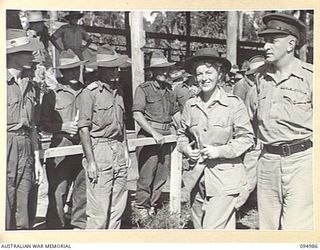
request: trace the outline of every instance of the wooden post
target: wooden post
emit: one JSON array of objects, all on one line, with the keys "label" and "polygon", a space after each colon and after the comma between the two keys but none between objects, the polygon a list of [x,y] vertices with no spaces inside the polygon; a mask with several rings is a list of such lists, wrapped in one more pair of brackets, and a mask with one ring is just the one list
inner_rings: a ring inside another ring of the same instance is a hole
[{"label": "wooden post", "polygon": [[[306,31],[301,37],[299,43],[300,44],[302,45],[299,50],[299,56],[302,61],[306,62],[307,60],[307,50],[308,52],[307,43],[307,37],[308,31]],[[300,11],[299,12],[299,19],[304,23],[306,23],[307,12],[306,10],[302,10]]]},{"label": "wooden post", "polygon": [[239,13],[238,30],[238,40],[240,40],[241,42],[243,35],[243,20],[244,12],[242,11],[237,12]]},{"label": "wooden post", "polygon": [[[131,11],[130,13],[131,21],[130,19],[131,31],[131,44],[132,52],[131,50],[132,62],[132,91],[133,95],[134,95],[136,87],[143,82],[144,82],[144,55],[142,50],[141,49],[145,44],[145,32],[143,28],[143,16],[141,11]],[[138,132],[139,128],[138,124],[136,122],[135,125],[135,129],[136,133]]]},{"label": "wooden post", "polygon": [[237,37],[238,19],[238,15],[236,11],[228,11],[227,22],[227,58],[231,63],[232,65],[237,64]]},{"label": "wooden post", "polygon": [[[57,11],[50,11],[50,25],[49,29],[50,35],[52,35],[56,28],[55,27],[55,22],[57,19]],[[53,64],[53,68],[56,68],[57,60],[57,51],[55,47],[55,46],[52,45],[52,56]],[[57,78],[57,75],[55,75],[56,76]],[[55,73],[56,74],[56,70]]]},{"label": "wooden post", "polygon": [[186,58],[190,57],[191,55],[190,43],[191,27],[191,15],[190,11],[184,13],[186,13]]},{"label": "wooden post", "polygon": [[171,155],[171,162],[170,183],[170,209],[171,213],[178,214],[181,212],[181,189],[182,169],[182,154],[177,150],[177,146],[173,145],[174,148]]},{"label": "wooden post", "polygon": [[130,12],[126,11],[125,14],[125,22],[126,38],[126,47],[127,51],[126,51],[128,56],[131,58],[132,53],[131,46],[131,40],[130,23]]}]

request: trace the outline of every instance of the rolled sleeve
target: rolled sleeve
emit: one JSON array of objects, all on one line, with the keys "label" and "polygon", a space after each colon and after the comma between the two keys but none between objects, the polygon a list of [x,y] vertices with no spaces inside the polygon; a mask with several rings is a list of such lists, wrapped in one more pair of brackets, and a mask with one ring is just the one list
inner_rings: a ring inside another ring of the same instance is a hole
[{"label": "rolled sleeve", "polygon": [[144,113],[145,113],[146,101],[146,97],[145,93],[139,85],[136,89],[133,102],[132,111],[133,112],[138,111]]},{"label": "rolled sleeve", "polygon": [[217,147],[219,154],[219,158],[229,158],[229,159],[238,157],[250,148],[254,143],[254,136],[253,131],[247,111],[245,106],[242,101],[238,100],[240,101],[234,107],[234,115],[233,128],[234,132],[233,137],[226,145],[218,146]]},{"label": "rolled sleeve", "polygon": [[80,95],[79,96],[78,102],[79,108],[79,115],[78,128],[87,127],[91,128],[92,126],[93,109],[94,105],[94,97],[91,92],[87,89],[84,89]]}]

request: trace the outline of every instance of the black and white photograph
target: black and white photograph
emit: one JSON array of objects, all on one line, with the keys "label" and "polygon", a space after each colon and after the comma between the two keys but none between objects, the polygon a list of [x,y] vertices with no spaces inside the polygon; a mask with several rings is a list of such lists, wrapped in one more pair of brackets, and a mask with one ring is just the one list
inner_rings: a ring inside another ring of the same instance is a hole
[{"label": "black and white photograph", "polygon": [[59,9],[5,9],[6,71],[6,154],[3,228],[6,232],[23,231],[80,232],[122,230],[124,235],[129,231],[150,230],[216,231],[290,231],[306,233],[316,230],[315,216],[318,212],[315,207],[313,134],[314,30],[315,11],[311,8],[224,10],[123,10],[93,9],[85,8]]}]

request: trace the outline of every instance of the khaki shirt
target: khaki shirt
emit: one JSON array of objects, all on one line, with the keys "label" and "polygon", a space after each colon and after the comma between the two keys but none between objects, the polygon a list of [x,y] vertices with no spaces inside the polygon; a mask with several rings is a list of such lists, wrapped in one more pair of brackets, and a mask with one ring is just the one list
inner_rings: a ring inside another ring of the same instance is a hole
[{"label": "khaki shirt", "polygon": [[193,98],[187,101],[184,108],[181,119],[181,127],[178,131],[178,141],[179,147],[182,147],[190,141],[195,140],[201,149],[204,144],[216,146],[219,153],[219,159],[213,160],[205,160],[206,167],[204,171],[205,179],[205,184],[207,196],[214,196],[224,194],[235,194],[239,192],[242,186],[247,185],[246,172],[240,157],[245,151],[253,145],[253,133],[248,114],[245,106],[239,97],[226,93],[223,89],[219,89],[219,94],[217,99],[212,102],[206,110],[203,106],[203,103],[200,97]]},{"label": "khaki shirt", "polygon": [[233,94],[239,97],[245,102],[246,99],[248,94],[249,93],[251,88],[254,84],[247,76],[245,76],[237,82],[235,84],[233,88]]},{"label": "khaki shirt", "polygon": [[249,113],[252,118],[256,114],[258,125],[258,134],[259,138],[263,144],[279,145],[283,143],[289,143],[293,141],[311,138],[313,133],[313,107],[312,103],[313,81],[313,66],[295,58],[292,64],[292,69],[287,79],[280,82],[276,82],[274,76],[275,67],[271,64],[260,67],[256,79],[256,85],[253,87],[248,99],[248,103]]},{"label": "khaki shirt", "polygon": [[35,89],[33,85],[29,80],[23,79],[19,85],[18,84],[13,77],[8,71],[7,73],[7,131],[10,132],[15,131],[22,128],[32,128],[34,121],[34,107],[36,103],[36,94]]},{"label": "khaki shirt", "polygon": [[133,103],[132,112],[137,111],[142,112],[147,120],[149,121],[161,123],[169,123],[172,121],[172,117],[175,113],[179,111],[177,104],[174,99],[173,93],[170,89],[166,88],[164,90],[160,88],[159,84],[155,81],[147,81],[147,82],[140,84],[136,89],[134,98]]},{"label": "khaki shirt", "polygon": [[[77,96],[81,93],[82,89],[76,91],[61,84],[57,84],[57,88],[44,95],[41,106],[41,111],[40,124],[43,130],[53,133],[53,137],[60,135],[68,138],[73,140],[77,138],[78,140],[78,136],[69,137],[71,136],[66,133],[61,131],[62,124],[66,122],[70,122],[75,120],[77,113]],[[64,145],[58,145],[61,146],[66,146]]]},{"label": "khaki shirt", "polygon": [[187,84],[188,83],[179,83],[175,88],[173,91],[173,93],[175,97],[179,107],[181,113],[183,110],[183,108],[187,100],[188,100],[196,95],[197,94],[193,91],[191,89]]},{"label": "khaki shirt", "polygon": [[78,124],[78,128],[85,127],[89,127],[91,137],[96,138],[105,138],[123,141],[124,137],[123,131],[124,129],[124,118],[125,112],[123,98],[121,93],[118,89],[113,90],[106,84],[100,81],[95,81],[86,87],[82,92],[79,97],[79,111],[80,116]]}]

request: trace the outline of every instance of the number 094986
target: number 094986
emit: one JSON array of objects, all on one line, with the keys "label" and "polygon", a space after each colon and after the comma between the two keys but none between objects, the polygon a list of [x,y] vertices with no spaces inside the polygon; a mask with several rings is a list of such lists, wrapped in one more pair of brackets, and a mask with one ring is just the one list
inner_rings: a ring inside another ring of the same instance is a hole
[{"label": "number 094986", "polygon": [[303,249],[317,249],[318,248],[318,244],[316,243],[308,244],[302,243],[304,244],[300,244],[300,248]]}]

